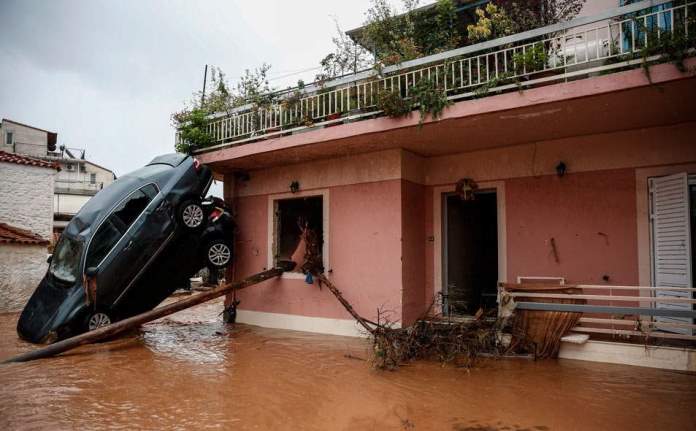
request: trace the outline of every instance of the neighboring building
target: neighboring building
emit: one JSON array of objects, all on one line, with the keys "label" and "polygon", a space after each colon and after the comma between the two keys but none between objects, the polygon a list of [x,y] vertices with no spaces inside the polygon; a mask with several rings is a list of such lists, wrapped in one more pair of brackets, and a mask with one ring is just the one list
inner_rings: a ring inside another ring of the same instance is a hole
[{"label": "neighboring building", "polygon": [[55,177],[59,167],[54,163],[0,151],[0,312],[20,310],[46,272],[49,240],[51,236],[53,219],[52,204]]},{"label": "neighboring building", "polygon": [[10,153],[14,153],[26,155],[33,157],[43,157],[47,156],[49,152],[55,152],[57,143],[57,133],[49,131],[13,121],[8,119],[2,119],[0,126],[0,150]]},{"label": "neighboring building", "polygon": [[72,157],[69,151],[65,150],[57,155],[52,154],[44,158],[58,164],[62,168],[56,179],[54,198],[54,233],[60,233],[72,218],[87,201],[99,191],[113,182],[116,178],[112,171],[89,161],[79,158]]},{"label": "neighboring building", "polygon": [[[116,177],[111,170],[84,159],[84,150],[69,149],[64,146],[57,147],[57,133],[45,130],[10,120],[3,119],[0,126],[1,150],[13,153],[22,154],[57,163],[61,169],[55,181],[55,190],[53,203],[54,215],[54,233],[59,234],[70,220],[88,200],[100,190],[114,181]],[[74,156],[79,152],[79,157]]]},{"label": "neighboring building", "polygon": [[[557,277],[569,283],[693,288],[696,221],[696,76],[682,71],[657,54],[647,76],[640,51],[642,33],[628,34],[631,13],[654,4],[662,6],[653,22],[664,32],[673,26],[684,29],[684,17],[696,11],[658,1],[592,11],[596,16],[451,51],[385,68],[381,77],[370,71],[324,84],[320,93],[310,85],[305,88],[309,94],[292,109],[280,107],[270,113],[241,110],[213,121],[209,128],[218,144],[198,152],[197,157],[224,178],[225,196],[236,212],[239,229],[233,276],[238,279],[260,271],[292,253],[298,233],[296,219],[301,216],[321,235],[325,271],[360,314],[374,321],[379,308],[390,311],[390,319],[408,325],[423,314],[434,299],[441,299],[444,314],[472,315],[480,305],[496,306],[496,282],[528,277]],[[350,316],[327,290],[307,285],[301,275],[292,273],[240,293],[239,322],[346,335],[358,333]],[[379,116],[375,88],[392,88],[404,95],[417,76],[436,76],[453,103],[438,120],[428,118],[419,126],[419,113],[397,119]],[[541,39],[549,53],[544,62],[515,70],[511,65],[512,56],[539,45]],[[457,185],[478,185],[475,201],[461,201]],[[693,292],[686,293],[674,309],[693,310]],[[516,75],[517,83],[497,80],[498,72]],[[693,332],[693,319],[682,319],[676,324]],[[631,290],[620,293],[649,298],[649,291]],[[685,59],[686,70],[696,68],[696,58]],[[688,22],[689,35],[696,31],[692,21]]]}]

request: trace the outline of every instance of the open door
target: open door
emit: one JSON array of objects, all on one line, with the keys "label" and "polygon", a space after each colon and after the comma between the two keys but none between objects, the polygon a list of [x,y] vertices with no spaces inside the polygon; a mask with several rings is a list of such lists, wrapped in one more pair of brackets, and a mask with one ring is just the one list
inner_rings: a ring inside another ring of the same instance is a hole
[{"label": "open door", "polygon": [[[692,228],[691,223],[692,213],[691,208],[692,200],[690,195],[695,191],[689,187],[689,178],[687,172],[668,176],[650,179],[650,216],[652,231],[653,275],[654,284],[658,287],[674,287],[689,288],[693,286]],[[656,296],[670,298],[693,298],[692,292],[668,291],[657,291]],[[688,303],[679,303],[673,304],[658,303],[656,307],[661,308],[684,310],[692,310],[693,304]],[[693,319],[669,317],[656,317],[656,321],[661,322],[693,324]],[[694,331],[689,328],[669,328],[669,332],[676,332],[691,335]]]},{"label": "open door", "polygon": [[449,315],[474,315],[480,308],[488,309],[497,308],[498,252],[497,195],[495,191],[477,191],[473,200],[463,200],[457,195],[445,195],[443,203],[444,207],[443,233],[444,243],[444,261],[443,312]]}]

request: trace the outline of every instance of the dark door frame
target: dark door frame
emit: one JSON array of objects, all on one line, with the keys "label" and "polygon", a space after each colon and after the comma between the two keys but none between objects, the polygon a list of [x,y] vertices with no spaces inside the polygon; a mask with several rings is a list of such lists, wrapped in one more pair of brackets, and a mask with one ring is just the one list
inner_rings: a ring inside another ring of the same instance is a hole
[{"label": "dark door frame", "polygon": [[[447,198],[456,194],[455,192],[444,192],[440,194],[440,204],[442,209],[440,213],[441,221],[441,251],[441,277],[442,283],[441,287],[442,311],[443,315],[448,315],[449,304],[447,302],[447,296],[449,285],[449,275],[448,266],[449,262],[448,247],[448,222],[447,224],[448,209]],[[500,248],[505,243],[501,243],[501,223],[505,223],[505,219],[500,218],[505,216],[500,212],[500,188],[494,187],[486,187],[475,192],[478,194],[496,194],[497,235],[496,236],[498,249],[497,264],[497,276],[500,280],[501,264],[501,252]]]}]

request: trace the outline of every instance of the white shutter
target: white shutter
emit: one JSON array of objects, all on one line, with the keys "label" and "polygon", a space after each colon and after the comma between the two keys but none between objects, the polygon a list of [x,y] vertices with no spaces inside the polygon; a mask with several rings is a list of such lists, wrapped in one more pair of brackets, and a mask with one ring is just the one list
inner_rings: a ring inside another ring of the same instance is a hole
[{"label": "white shutter", "polygon": [[[653,239],[653,273],[655,285],[659,287],[692,287],[690,216],[688,177],[687,172],[679,174],[650,179],[651,205],[651,215]],[[661,297],[675,297],[692,298],[691,292],[679,292],[657,291],[656,296]],[[658,303],[657,308],[692,310],[692,304],[686,303],[670,304]],[[676,323],[693,323],[693,319],[670,317],[656,317],[657,321]],[[671,332],[692,334],[692,330],[685,328],[671,328]]]}]

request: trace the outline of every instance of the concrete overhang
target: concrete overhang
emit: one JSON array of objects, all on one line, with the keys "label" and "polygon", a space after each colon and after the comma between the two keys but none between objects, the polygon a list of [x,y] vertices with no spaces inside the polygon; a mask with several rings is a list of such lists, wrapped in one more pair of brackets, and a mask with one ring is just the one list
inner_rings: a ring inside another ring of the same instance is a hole
[{"label": "concrete overhang", "polygon": [[[673,64],[663,64],[650,67],[650,81],[642,68],[578,80],[458,102],[449,107],[438,121],[429,119],[420,127],[418,111],[403,119],[379,117],[304,132],[201,153],[197,157],[212,168],[217,175],[242,170],[250,170],[397,148],[402,148],[424,157],[437,156],[572,137],[677,124],[696,120],[696,76],[692,73],[682,73]],[[685,64],[690,71],[696,69],[696,59],[691,59]]]}]

